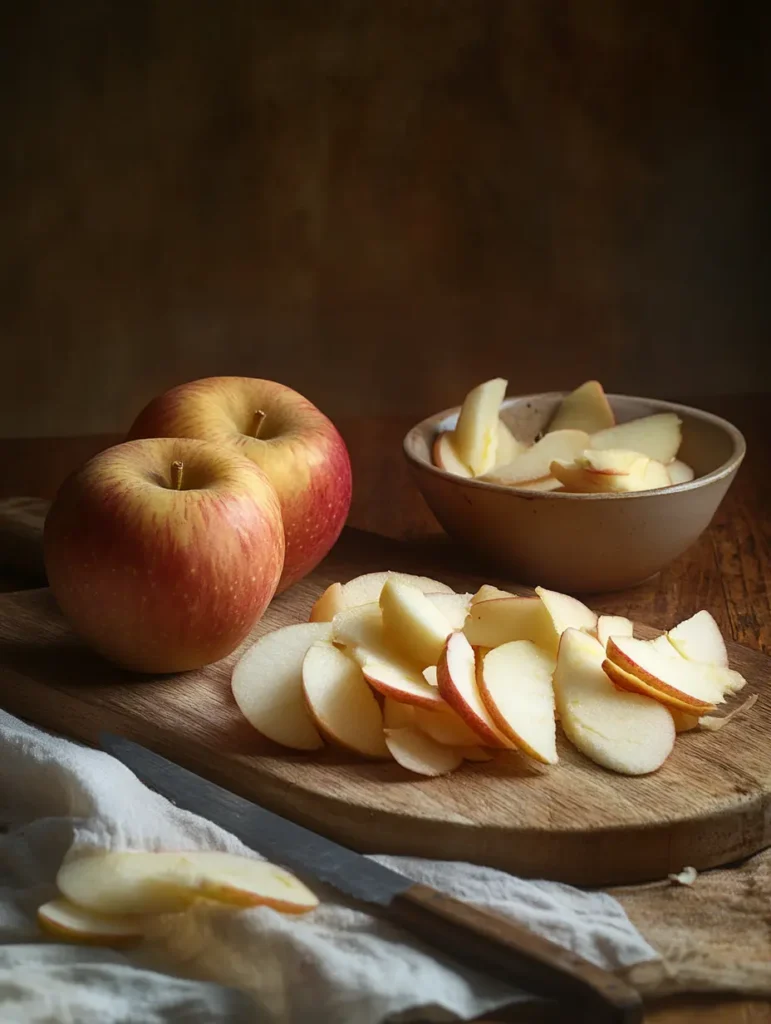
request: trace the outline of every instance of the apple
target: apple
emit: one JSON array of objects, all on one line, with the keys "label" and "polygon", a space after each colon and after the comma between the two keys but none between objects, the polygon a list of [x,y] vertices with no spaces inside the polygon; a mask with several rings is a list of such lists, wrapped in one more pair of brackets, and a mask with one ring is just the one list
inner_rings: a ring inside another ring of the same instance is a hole
[{"label": "apple", "polygon": [[552,462],[572,462],[578,454],[586,449],[589,443],[589,434],[580,430],[561,430],[546,435],[519,455],[508,465],[496,467],[485,475],[484,479],[495,483],[516,486],[556,475],[551,470]]},{"label": "apple", "polygon": [[417,706],[414,710],[414,723],[425,733],[438,743],[449,746],[465,747],[478,745],[479,736],[448,706],[443,701],[443,705],[432,710]]},{"label": "apple", "polygon": [[142,851],[117,851],[83,854],[66,859],[56,876],[59,891],[72,903],[89,911],[105,914],[132,914],[171,913],[185,910],[196,898],[211,899],[239,907],[268,906],[285,913],[304,913],[318,906],[318,899],[304,884],[286,870],[270,863],[228,853],[212,851],[146,852]]},{"label": "apple", "polygon": [[364,646],[373,649],[381,649],[385,647],[385,641],[383,635],[382,617],[379,604],[372,602],[345,609],[335,615],[332,621],[332,642],[354,649],[359,646]]},{"label": "apple", "polygon": [[557,763],[555,709],[552,677],[555,667],[555,659],[526,639],[507,643],[490,651],[478,663],[477,681],[482,700],[498,728],[523,751],[538,761],[549,764]]},{"label": "apple", "polygon": [[315,602],[310,611],[309,622],[331,622],[335,615],[346,607],[342,584],[336,581],[329,586]]},{"label": "apple", "polygon": [[415,712],[416,710],[414,706],[400,702],[390,697],[384,697],[382,710],[384,727],[386,730],[403,728],[414,727],[416,723]]},{"label": "apple", "polygon": [[182,384],[153,399],[136,418],[127,438],[187,437],[216,442],[234,448],[264,470],[274,486],[280,502],[286,539],[286,556],[278,591],[283,591],[314,568],[331,549],[341,531],[349,511],[352,490],[351,469],[347,448],[332,422],[306,398],[286,386],[267,380],[235,376],[206,378]]},{"label": "apple", "polygon": [[658,413],[614,426],[591,434],[590,447],[597,449],[624,449],[640,453],[665,464],[669,463],[675,458],[681,442],[681,421],[675,413]]},{"label": "apple", "polygon": [[315,641],[304,658],[302,671],[304,692],[309,709],[319,731],[332,742],[352,752],[370,758],[389,757],[383,737],[383,722],[381,710],[357,663],[345,653],[327,641]]},{"label": "apple", "polygon": [[667,632],[666,636],[679,655],[690,661],[707,663],[728,669],[729,662],[726,646],[719,628],[713,616],[707,610],[701,610],[690,618],[682,622]]},{"label": "apple", "polygon": [[543,492],[548,492],[552,491],[563,490],[564,488],[560,480],[550,475],[540,479],[516,484],[519,490],[529,490]]},{"label": "apple", "polygon": [[670,643],[665,632],[655,638],[645,642],[660,654],[669,657],[680,657],[678,650]]},{"label": "apple", "polygon": [[432,446],[432,456],[434,465],[445,471],[464,478],[471,478],[473,475],[470,469],[461,460],[457,454],[453,441],[453,432],[446,431],[437,435]]},{"label": "apple", "polygon": [[452,632],[452,627],[440,610],[418,589],[394,580],[388,580],[382,590],[379,601],[382,617],[384,636],[387,644],[421,669],[437,663],[448,635]]},{"label": "apple", "polygon": [[574,597],[540,587],[536,587],[535,592],[543,603],[551,620],[555,636],[554,643],[555,649],[563,632],[568,628],[576,628],[592,633],[596,630],[598,615]]},{"label": "apple", "polygon": [[616,690],[603,670],[605,652],[599,640],[579,630],[570,627],[562,634],[555,672],[553,678],[554,692],[562,730],[573,745],[593,761],[613,771],[629,775],[647,774],[659,768],[672,751],[675,739],[675,727],[669,711],[661,704],[641,694]]},{"label": "apple", "polygon": [[444,707],[444,702],[438,688],[427,682],[421,671],[402,659],[381,648],[370,649],[365,646],[356,646],[350,652],[370,686],[383,695],[404,703],[429,708]]},{"label": "apple", "polygon": [[467,593],[463,594],[453,593],[449,594],[441,593],[429,593],[425,595],[432,605],[439,611],[449,624],[452,630],[463,630],[471,605],[472,594]]},{"label": "apple", "polygon": [[144,922],[143,916],[136,914],[106,915],[87,910],[63,898],[57,898],[40,906],[37,912],[37,919],[40,926],[44,931],[56,938],[74,942],[111,946],[124,945],[142,938]]},{"label": "apple", "polygon": [[496,463],[497,455],[499,410],[506,391],[507,381],[501,377],[483,383],[471,390],[464,399],[453,435],[454,448],[461,462],[466,465],[474,476],[479,476],[491,470]]},{"label": "apple", "polygon": [[476,673],[476,658],[474,650],[464,634],[457,631],[449,636],[437,667],[438,690],[445,701],[485,744],[497,747],[512,748],[515,744],[498,728],[484,703],[478,689]]},{"label": "apple", "polygon": [[346,609],[373,602],[377,603],[384,585],[390,578],[413,586],[425,593],[432,594],[443,593],[450,594],[454,593],[453,589],[447,585],[431,578],[391,571],[382,571],[362,575],[351,580],[343,585],[343,598]]},{"label": "apple", "polygon": [[113,662],[139,672],[168,673],[199,668],[227,656],[243,641],[274,595],[283,567],[284,541],[279,502],[269,479],[259,468],[232,448],[184,438],[160,438],[122,443],[95,456],[65,481],[52,504],[44,528],[44,555],[49,584],[65,616],[87,643]]},{"label": "apple", "polygon": [[601,384],[595,380],[590,380],[581,385],[563,399],[549,426],[549,432],[565,429],[574,429],[592,433],[611,427],[615,424],[614,415]]},{"label": "apple", "polygon": [[678,459],[675,459],[666,466],[670,479],[672,485],[692,481],[695,477],[695,473],[693,469],[684,462]]},{"label": "apple", "polygon": [[519,640],[530,640],[543,649],[556,655],[558,640],[551,618],[542,600],[538,597],[508,596],[480,601],[472,604],[464,630],[466,637],[473,646],[494,648],[509,642]]},{"label": "apple", "polygon": [[600,615],[597,620],[596,633],[597,638],[605,649],[609,637],[614,635],[625,636],[633,636],[634,632],[634,626],[631,620],[623,616],[607,615]]},{"label": "apple", "polygon": [[521,452],[525,450],[525,446],[515,438],[509,427],[499,418],[497,426],[497,437],[496,464],[501,465],[505,465],[513,461]]},{"label": "apple", "polygon": [[428,666],[422,670],[422,675],[425,681],[430,685],[434,687],[438,687],[437,674],[437,670],[436,666]]},{"label": "apple", "polygon": [[472,594],[471,603],[472,606],[477,603],[498,598],[508,598],[514,596],[513,594],[491,585],[487,584],[483,584],[473,596]]},{"label": "apple", "polygon": [[637,680],[636,688],[644,692],[654,690],[656,699],[679,706],[688,711],[712,711],[717,704],[724,702],[724,693],[738,690],[746,683],[739,673],[719,666],[690,662],[680,657],[669,657],[660,653],[644,641],[632,637],[610,637],[607,647],[607,659]]},{"label": "apple", "polygon": [[234,698],[243,715],[261,734],[275,742],[296,750],[315,750],[323,747],[323,741],[306,706],[303,688],[302,672],[304,659],[311,645],[320,640],[330,640],[332,632],[331,623],[302,623],[280,628],[262,636],[242,656],[234,667],[231,684]]},{"label": "apple", "polygon": [[459,767],[463,760],[462,754],[454,748],[440,744],[417,728],[404,727],[395,729],[385,729],[385,742],[392,756],[401,766],[414,773],[430,777],[436,777],[453,771]]}]

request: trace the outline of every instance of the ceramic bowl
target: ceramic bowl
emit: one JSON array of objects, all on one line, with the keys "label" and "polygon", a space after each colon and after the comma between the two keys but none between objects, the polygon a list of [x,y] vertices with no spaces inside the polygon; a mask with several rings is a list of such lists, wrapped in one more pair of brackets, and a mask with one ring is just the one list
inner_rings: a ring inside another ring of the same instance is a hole
[{"label": "ceramic bowl", "polygon": [[[689,548],[707,528],[746,454],[744,437],[732,424],[708,412],[660,400],[619,395],[607,395],[618,423],[659,412],[672,411],[681,418],[683,440],[677,457],[691,465],[697,475],[693,481],[646,492],[594,494],[531,491],[455,476],[433,466],[431,459],[432,442],[438,433],[455,428],[459,407],[439,413],[415,425],[404,438],[404,450],[417,484],[434,514],[449,535],[479,556],[481,561],[499,577],[574,593],[588,593],[623,589],[644,582]],[[543,430],[566,393],[554,392],[506,398],[500,415],[520,441],[531,442]]]}]

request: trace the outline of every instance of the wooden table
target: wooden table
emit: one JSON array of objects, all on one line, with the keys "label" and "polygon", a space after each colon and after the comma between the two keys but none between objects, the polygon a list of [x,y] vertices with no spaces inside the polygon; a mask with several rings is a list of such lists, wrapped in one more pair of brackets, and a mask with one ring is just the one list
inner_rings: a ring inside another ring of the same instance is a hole
[{"label": "wooden table", "polygon": [[[725,635],[752,648],[771,653],[771,482],[769,478],[769,398],[761,394],[689,401],[728,417],[746,434],[749,452],[738,477],[709,529],[692,549],[652,580],[627,592],[598,596],[593,600],[604,608],[663,627],[704,607],[713,613]],[[401,439],[416,417],[356,418],[338,424],[350,449],[354,472],[354,498],[349,524],[396,538],[417,538],[442,533],[411,481],[401,450]],[[92,454],[121,439],[110,436],[49,439],[0,439],[0,497],[19,495],[51,497],[68,472]],[[656,1024],[771,1024],[771,1003],[765,1001],[680,999],[661,1002],[645,1018]],[[529,1012],[516,1020],[555,1020],[553,1016]]]}]

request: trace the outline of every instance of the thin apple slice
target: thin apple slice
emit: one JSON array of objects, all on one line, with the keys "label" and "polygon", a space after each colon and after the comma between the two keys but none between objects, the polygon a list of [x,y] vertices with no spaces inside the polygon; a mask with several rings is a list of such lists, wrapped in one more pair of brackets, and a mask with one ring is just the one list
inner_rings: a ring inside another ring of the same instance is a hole
[{"label": "thin apple slice", "polygon": [[372,648],[377,648],[385,645],[383,634],[382,617],[379,604],[373,602],[347,608],[335,616],[331,625],[331,637],[333,642],[344,645],[353,649],[358,646],[366,646]]},{"label": "thin apple slice", "polygon": [[646,474],[650,459],[646,456],[638,456],[634,464],[626,471],[594,470],[580,458],[571,463],[559,461],[552,462],[550,469],[554,477],[570,492],[592,494],[637,492],[646,489]]},{"label": "thin apple slice", "polygon": [[652,490],[671,486],[672,482],[667,466],[660,462],[654,459],[650,459],[645,468],[642,479],[640,490]]},{"label": "thin apple slice", "polygon": [[591,434],[590,446],[596,449],[611,448],[635,451],[665,464],[669,463],[675,458],[681,442],[681,421],[675,413],[658,413],[623,423]]},{"label": "thin apple slice", "polygon": [[695,477],[695,473],[693,469],[680,459],[675,459],[666,466],[672,484],[678,484],[692,481]]},{"label": "thin apple slice", "polygon": [[714,709],[714,705],[705,703],[699,705],[697,709],[692,702],[692,698],[682,698],[670,693],[665,693],[605,658],[602,668],[616,689],[640,693],[657,701],[668,708],[671,712],[680,711],[687,715],[700,715]]},{"label": "thin apple slice", "polygon": [[699,726],[700,720],[699,715],[690,714],[676,707],[669,706],[669,710],[672,716],[675,727],[676,733],[680,733],[693,730]]},{"label": "thin apple slice", "polygon": [[284,746],[299,750],[315,750],[323,747],[323,741],[306,706],[302,684],[302,667],[305,656],[313,643],[332,638],[332,626],[325,622],[299,624],[280,628],[261,637],[246,651],[234,667],[231,684],[234,698],[243,715],[256,730],[269,739]]},{"label": "thin apple slice", "polygon": [[493,760],[493,754],[489,750],[477,745],[457,748],[461,754],[464,761],[475,763],[486,763]]},{"label": "thin apple slice", "polygon": [[647,462],[649,457],[640,452],[623,449],[594,449],[589,448],[576,457],[576,463],[586,469],[598,474],[631,474],[641,459]]},{"label": "thin apple slice", "polygon": [[438,688],[427,682],[421,671],[398,657],[390,654],[381,648],[371,649],[361,645],[352,649],[351,654],[360,667],[365,679],[370,686],[384,696],[403,703],[429,708],[441,707],[444,703]]},{"label": "thin apple slice", "polygon": [[432,457],[434,465],[448,473],[465,478],[471,478],[473,474],[457,454],[453,440],[453,433],[448,430],[437,435],[432,446]]},{"label": "thin apple slice", "polygon": [[645,641],[650,646],[660,654],[669,657],[680,657],[679,653],[673,645],[668,640],[666,633],[664,633],[651,640]]},{"label": "thin apple slice", "polygon": [[706,610],[701,610],[666,633],[668,640],[682,657],[694,662],[711,664],[727,668],[729,663],[726,645],[720,630],[713,616]]},{"label": "thin apple slice", "polygon": [[589,434],[578,430],[562,430],[548,434],[528,448],[508,465],[496,467],[494,471],[486,474],[485,479],[498,484],[515,485],[536,481],[551,476],[550,466],[555,460],[572,462],[579,453],[587,448],[589,443]]},{"label": "thin apple slice", "polygon": [[434,777],[450,773],[461,765],[463,758],[459,751],[451,747],[439,744],[417,728],[386,729],[385,741],[394,759],[403,767],[410,771],[423,776]]},{"label": "thin apple slice", "polygon": [[415,726],[416,722],[415,717],[415,706],[403,703],[390,697],[385,697],[383,703],[383,721],[385,730],[392,729],[409,728]]},{"label": "thin apple slice", "polygon": [[506,392],[507,380],[500,378],[496,378],[478,385],[467,394],[462,405],[454,433],[454,446],[461,461],[466,464],[475,476],[483,475],[496,464],[498,435],[499,409]]},{"label": "thin apple slice", "polygon": [[171,852],[123,851],[85,854],[66,860],[57,874],[58,889],[69,901],[88,910],[104,914],[128,914],[170,913],[185,910],[196,898],[206,898],[241,907],[264,905],[285,913],[304,913],[318,906],[318,899],[304,884],[286,870],[270,863],[227,853],[206,851]]},{"label": "thin apple slice", "polygon": [[634,626],[631,620],[623,616],[607,615],[600,615],[597,620],[596,634],[597,638],[605,649],[609,637],[614,635],[627,636],[634,636]]},{"label": "thin apple slice", "polygon": [[457,714],[454,710],[445,704],[433,710],[422,708],[415,708],[415,724],[436,742],[448,746],[466,747],[478,745],[479,737]]},{"label": "thin apple slice", "polygon": [[536,586],[535,591],[542,602],[551,620],[554,631],[558,640],[567,628],[576,628],[592,633],[596,631],[598,615],[575,597]]},{"label": "thin apple slice", "polygon": [[388,751],[383,739],[383,719],[379,705],[363,676],[360,666],[345,653],[328,641],[319,641],[311,646],[303,663],[303,687],[307,704],[319,731],[331,741],[348,750],[369,758],[388,757]]},{"label": "thin apple slice", "polygon": [[559,490],[563,488],[562,482],[551,475],[542,479],[519,483],[515,486],[521,490],[528,490],[540,492],[550,492]]},{"label": "thin apple slice", "polygon": [[476,679],[476,658],[474,650],[463,633],[455,632],[449,637],[437,667],[437,673],[439,693],[460,717],[486,745],[508,748],[514,747],[514,743],[499,730],[481,698]]},{"label": "thin apple slice", "polygon": [[429,666],[422,670],[422,675],[425,681],[430,685],[434,687],[438,687],[437,676],[437,671],[436,666]]},{"label": "thin apple slice", "polygon": [[471,605],[484,601],[502,598],[507,598],[515,596],[511,593],[487,584],[483,584],[479,589],[471,598]]},{"label": "thin apple slice", "polygon": [[96,913],[79,906],[64,898],[58,898],[39,906],[37,913],[37,919],[40,926],[47,933],[57,938],[72,942],[112,946],[124,945],[143,938],[144,916],[137,914],[123,914],[109,915]]},{"label": "thin apple slice", "polygon": [[483,701],[498,728],[528,755],[543,763],[552,764],[557,763],[555,710],[552,677],[555,667],[555,659],[529,641],[523,640],[505,644],[490,651],[479,663],[477,681]]},{"label": "thin apple slice", "polygon": [[680,657],[672,658],[661,654],[644,641],[626,637],[611,637],[607,644],[607,659],[644,684],[637,689],[652,688],[658,692],[657,699],[679,706],[684,706],[684,710],[711,711],[717,704],[722,703],[726,692],[735,692],[746,683],[739,674],[723,667],[690,662]]},{"label": "thin apple slice", "polygon": [[511,462],[520,454],[525,450],[525,445],[518,441],[504,421],[499,418],[497,426],[497,442],[496,465],[505,465]]},{"label": "thin apple slice", "polygon": [[558,638],[545,605],[539,597],[522,597],[510,595],[505,597],[480,601],[472,604],[464,630],[467,639],[474,646],[493,648],[515,640],[529,640],[548,652],[556,654]]},{"label": "thin apple slice", "polygon": [[421,669],[437,663],[448,635],[453,631],[446,617],[427,596],[415,587],[389,579],[381,590],[380,601],[384,636],[387,644]]},{"label": "thin apple slice", "polygon": [[444,583],[430,578],[388,570],[362,575],[351,580],[343,585],[343,595],[346,608],[372,603],[378,603],[382,589],[388,579],[393,579],[413,586],[425,593],[453,593],[453,589]]},{"label": "thin apple slice", "polygon": [[471,604],[472,595],[467,593],[463,594],[454,593],[450,594],[438,593],[440,594],[425,594],[429,601],[439,610],[450,626],[452,630],[459,630],[463,629]]},{"label": "thin apple slice", "polygon": [[342,584],[339,582],[335,582],[328,587],[312,606],[309,621],[314,622],[331,622],[335,615],[346,608]]},{"label": "thin apple slice", "polygon": [[615,418],[602,386],[597,380],[589,380],[577,388],[563,399],[549,426],[549,432],[564,429],[576,429],[592,433],[611,427],[615,424]]},{"label": "thin apple slice", "polygon": [[603,670],[605,651],[597,639],[577,629],[569,628],[562,634],[553,683],[560,724],[568,740],[591,760],[611,770],[628,775],[648,774],[661,766],[672,751],[675,739],[675,729],[671,714],[663,705],[641,694],[616,690]]}]

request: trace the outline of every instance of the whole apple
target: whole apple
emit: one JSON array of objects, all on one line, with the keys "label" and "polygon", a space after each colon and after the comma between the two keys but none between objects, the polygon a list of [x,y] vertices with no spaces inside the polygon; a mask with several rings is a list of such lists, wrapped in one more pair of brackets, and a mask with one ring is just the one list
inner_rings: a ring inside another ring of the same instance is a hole
[{"label": "whole apple", "polygon": [[277,590],[282,591],[306,575],[329,552],[341,532],[350,508],[352,488],[350,461],[345,443],[331,421],[312,403],[289,387],[267,380],[233,376],[205,378],[180,385],[152,400],[139,415],[128,433],[129,439],[155,437],[191,437],[234,446],[266,472],[278,494],[282,512],[286,542],[284,570]]},{"label": "whole apple", "polygon": [[285,546],[279,501],[269,480],[259,468],[232,448],[189,439],[164,438],[123,443],[98,454],[65,481],[52,504],[44,526],[44,555],[49,584],[65,616],[88,644],[112,661],[135,671],[163,673],[189,670],[217,661],[234,650],[261,616],[275,592],[282,570]]}]

